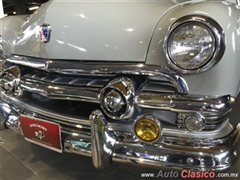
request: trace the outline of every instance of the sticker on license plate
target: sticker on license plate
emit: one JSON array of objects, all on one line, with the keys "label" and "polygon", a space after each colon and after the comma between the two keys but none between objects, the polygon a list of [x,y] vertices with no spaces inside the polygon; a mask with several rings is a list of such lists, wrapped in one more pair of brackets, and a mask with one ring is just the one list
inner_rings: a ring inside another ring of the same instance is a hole
[{"label": "sticker on license plate", "polygon": [[49,149],[62,153],[61,133],[59,124],[51,122],[36,118],[22,115],[21,114],[20,119],[22,130],[26,140]]}]

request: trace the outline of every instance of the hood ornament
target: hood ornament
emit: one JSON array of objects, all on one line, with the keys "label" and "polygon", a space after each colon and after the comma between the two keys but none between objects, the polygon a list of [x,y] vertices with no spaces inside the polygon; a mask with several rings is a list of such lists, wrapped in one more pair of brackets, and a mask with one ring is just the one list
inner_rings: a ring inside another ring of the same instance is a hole
[{"label": "hood ornament", "polygon": [[50,24],[47,24],[45,23],[41,25],[40,28],[39,33],[41,42],[42,42],[46,43],[50,41],[51,32],[52,30]]}]

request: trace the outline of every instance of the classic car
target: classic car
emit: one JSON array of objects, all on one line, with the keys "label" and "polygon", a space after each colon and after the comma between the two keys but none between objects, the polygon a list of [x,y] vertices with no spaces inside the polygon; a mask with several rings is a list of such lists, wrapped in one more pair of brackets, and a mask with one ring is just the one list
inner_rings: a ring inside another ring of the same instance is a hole
[{"label": "classic car", "polygon": [[6,17],[1,20],[1,79],[0,126],[1,130],[10,129],[24,136],[26,140],[58,152],[68,152],[91,157],[95,167],[101,169],[106,167],[115,162],[144,166],[150,168],[169,168],[214,171],[222,170],[231,166],[237,160],[240,131],[240,123],[232,120],[229,116],[240,88],[240,5],[238,1],[175,0],[170,1],[160,0],[151,1],[139,0],[110,1],[96,0],[81,1],[51,0],[44,4],[31,15],[21,15]]}]

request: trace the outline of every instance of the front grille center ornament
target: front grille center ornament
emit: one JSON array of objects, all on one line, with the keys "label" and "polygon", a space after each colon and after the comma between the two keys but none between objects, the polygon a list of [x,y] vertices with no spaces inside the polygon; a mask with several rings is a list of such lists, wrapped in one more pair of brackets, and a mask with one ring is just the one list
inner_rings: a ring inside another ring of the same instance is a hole
[{"label": "front grille center ornament", "polygon": [[122,109],[124,105],[126,105],[123,97],[122,96],[117,90],[114,89],[112,90],[106,94],[105,98],[104,99],[104,106],[109,112],[114,111],[112,112],[116,113]]},{"label": "front grille center ornament", "polygon": [[52,29],[50,25],[51,24],[47,24],[45,23],[41,25],[39,31],[39,35],[41,42],[42,42],[46,43],[50,41],[51,33]]},{"label": "front grille center ornament", "polygon": [[120,78],[116,78],[111,81],[105,86],[101,92],[100,97],[100,104],[102,109],[106,115],[110,118],[117,120],[126,119],[131,117],[133,113],[134,109],[133,104],[133,99],[135,95],[135,83],[130,78],[124,77],[118,77]]}]

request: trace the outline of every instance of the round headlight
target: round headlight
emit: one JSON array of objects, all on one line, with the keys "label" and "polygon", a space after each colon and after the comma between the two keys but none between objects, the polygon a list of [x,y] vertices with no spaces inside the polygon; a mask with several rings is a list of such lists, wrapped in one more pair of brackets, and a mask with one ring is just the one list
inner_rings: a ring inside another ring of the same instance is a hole
[{"label": "round headlight", "polygon": [[170,36],[168,44],[168,53],[170,57],[170,58],[175,65],[181,68],[188,70],[198,69],[199,68],[208,62],[212,56],[215,50],[215,39],[214,35],[210,29],[204,25],[197,23],[187,23],[178,27],[174,30]]},{"label": "round headlight", "polygon": [[183,73],[194,73],[201,72],[207,70],[220,60],[222,56],[225,49],[224,38],[223,30],[221,28],[216,22],[211,19],[201,16],[197,17],[189,16],[181,18],[171,26],[171,27],[165,38],[164,47],[165,54],[169,64],[175,69]]}]

